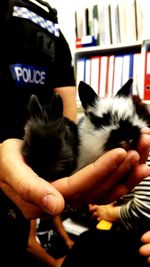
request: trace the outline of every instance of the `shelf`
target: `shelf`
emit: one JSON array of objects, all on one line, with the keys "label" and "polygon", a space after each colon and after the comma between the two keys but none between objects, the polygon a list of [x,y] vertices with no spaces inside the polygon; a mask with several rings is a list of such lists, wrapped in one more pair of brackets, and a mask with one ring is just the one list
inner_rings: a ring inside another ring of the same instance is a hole
[{"label": "shelf", "polygon": [[[102,66],[106,68],[107,65],[101,64],[107,61],[100,61],[100,68],[97,58],[101,58],[105,59],[107,57],[112,58],[114,57],[119,59],[125,56],[125,55],[130,56],[135,55],[134,59],[134,63],[137,67],[131,70],[135,72],[130,74],[135,76],[134,77],[133,94],[138,93],[140,97],[150,110],[150,93],[144,89],[146,65],[147,67],[147,74],[148,72],[147,78],[148,86],[150,83],[150,40],[144,40],[140,41],[137,41],[133,43],[119,44],[113,44],[106,46],[100,46],[77,48],[75,51],[75,57],[74,55],[75,63],[75,67],[76,73],[79,65],[80,67],[79,69],[77,81],[86,79],[86,77],[90,77],[89,74],[89,68],[95,68],[92,75],[99,75],[97,69],[101,72]],[[90,85],[94,84],[96,92],[100,92],[100,88],[103,88],[101,92],[102,92],[102,97],[105,90],[102,83],[100,86],[97,78],[92,78],[92,82],[87,80]],[[115,80],[117,84],[118,82],[118,77],[122,77],[120,70],[123,67],[118,68],[117,65],[112,67],[118,69],[116,73]],[[106,75],[108,70],[103,70],[102,78]],[[78,103],[78,111],[81,115],[82,111]],[[149,54],[148,60],[148,64],[146,60],[147,56],[147,50]],[[120,88],[118,84],[113,86]],[[126,74],[127,70],[125,68],[124,73]],[[87,68],[87,73],[85,76],[85,71]],[[82,73],[82,68],[84,68],[83,71],[83,76]],[[90,65],[88,62],[91,60]],[[116,59],[115,64],[116,62],[119,64]],[[87,61],[87,65],[85,65],[86,63]],[[120,75],[118,76],[118,72]],[[106,63],[109,64],[111,63]],[[93,77],[95,76],[90,76]]]},{"label": "shelf", "polygon": [[130,44],[120,44],[105,46],[99,46],[89,47],[77,48],[75,51],[75,57],[86,56],[90,54],[96,54],[100,52],[101,53],[109,53],[109,52],[111,53],[112,51],[116,51],[116,50],[120,52],[121,51],[130,49],[131,51],[133,48],[134,52],[136,49],[141,50],[142,42],[137,41],[137,42]]}]

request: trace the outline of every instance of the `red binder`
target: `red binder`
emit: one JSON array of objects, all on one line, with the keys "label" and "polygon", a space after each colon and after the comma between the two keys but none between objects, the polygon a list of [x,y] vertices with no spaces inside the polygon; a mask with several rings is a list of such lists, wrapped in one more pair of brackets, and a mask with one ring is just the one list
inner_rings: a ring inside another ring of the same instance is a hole
[{"label": "red binder", "polygon": [[150,100],[150,52],[148,51],[146,51],[145,58],[145,64],[144,68],[145,66],[144,81],[144,100]]}]

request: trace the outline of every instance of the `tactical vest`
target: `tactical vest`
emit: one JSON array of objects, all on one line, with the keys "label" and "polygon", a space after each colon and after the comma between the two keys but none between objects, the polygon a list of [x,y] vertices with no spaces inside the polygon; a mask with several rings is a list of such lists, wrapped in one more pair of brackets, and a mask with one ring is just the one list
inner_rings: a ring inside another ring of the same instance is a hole
[{"label": "tactical vest", "polygon": [[51,7],[45,2],[41,0],[1,0],[0,7],[0,32],[1,36],[0,47],[0,126],[0,141],[1,141],[9,137],[23,137],[23,127],[27,118],[27,105],[31,94],[36,94],[39,98],[41,103],[45,104],[49,99],[51,93],[53,93],[53,88],[63,86],[69,85],[73,83],[73,72],[71,68],[71,54],[67,43],[63,35],[59,29],[57,17],[57,11]]},{"label": "tactical vest", "polygon": [[55,40],[59,37],[60,33],[58,25],[57,17],[57,13],[55,9],[51,8],[47,3],[40,0],[34,2],[27,0],[5,0],[8,6],[4,8],[5,11],[2,16],[2,26],[3,38],[1,38],[1,52],[2,54],[0,62],[1,66],[9,64],[12,75],[16,82],[16,84],[20,83],[20,85],[28,83],[28,87],[31,84],[40,85],[44,85],[47,79],[46,74],[46,68],[50,66],[50,62],[53,63],[55,59]]}]

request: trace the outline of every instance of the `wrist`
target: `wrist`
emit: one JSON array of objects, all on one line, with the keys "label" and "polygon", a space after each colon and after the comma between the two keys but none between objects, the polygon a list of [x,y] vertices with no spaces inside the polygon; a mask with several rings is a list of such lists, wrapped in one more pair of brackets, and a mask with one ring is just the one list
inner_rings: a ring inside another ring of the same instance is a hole
[{"label": "wrist", "polygon": [[107,212],[108,218],[106,219],[113,222],[114,221],[119,221],[120,219],[120,207],[118,206],[115,207],[111,207],[113,208],[108,209],[108,214]]}]

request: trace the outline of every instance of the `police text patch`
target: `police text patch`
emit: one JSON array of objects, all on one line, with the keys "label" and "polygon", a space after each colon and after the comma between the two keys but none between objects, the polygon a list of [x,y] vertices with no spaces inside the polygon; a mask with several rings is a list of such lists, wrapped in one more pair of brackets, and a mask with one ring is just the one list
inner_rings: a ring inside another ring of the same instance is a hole
[{"label": "police text patch", "polygon": [[12,74],[12,76],[18,86],[38,86],[36,85],[44,86],[46,81],[46,68],[34,66],[27,65],[21,64],[13,64],[9,66]]}]

